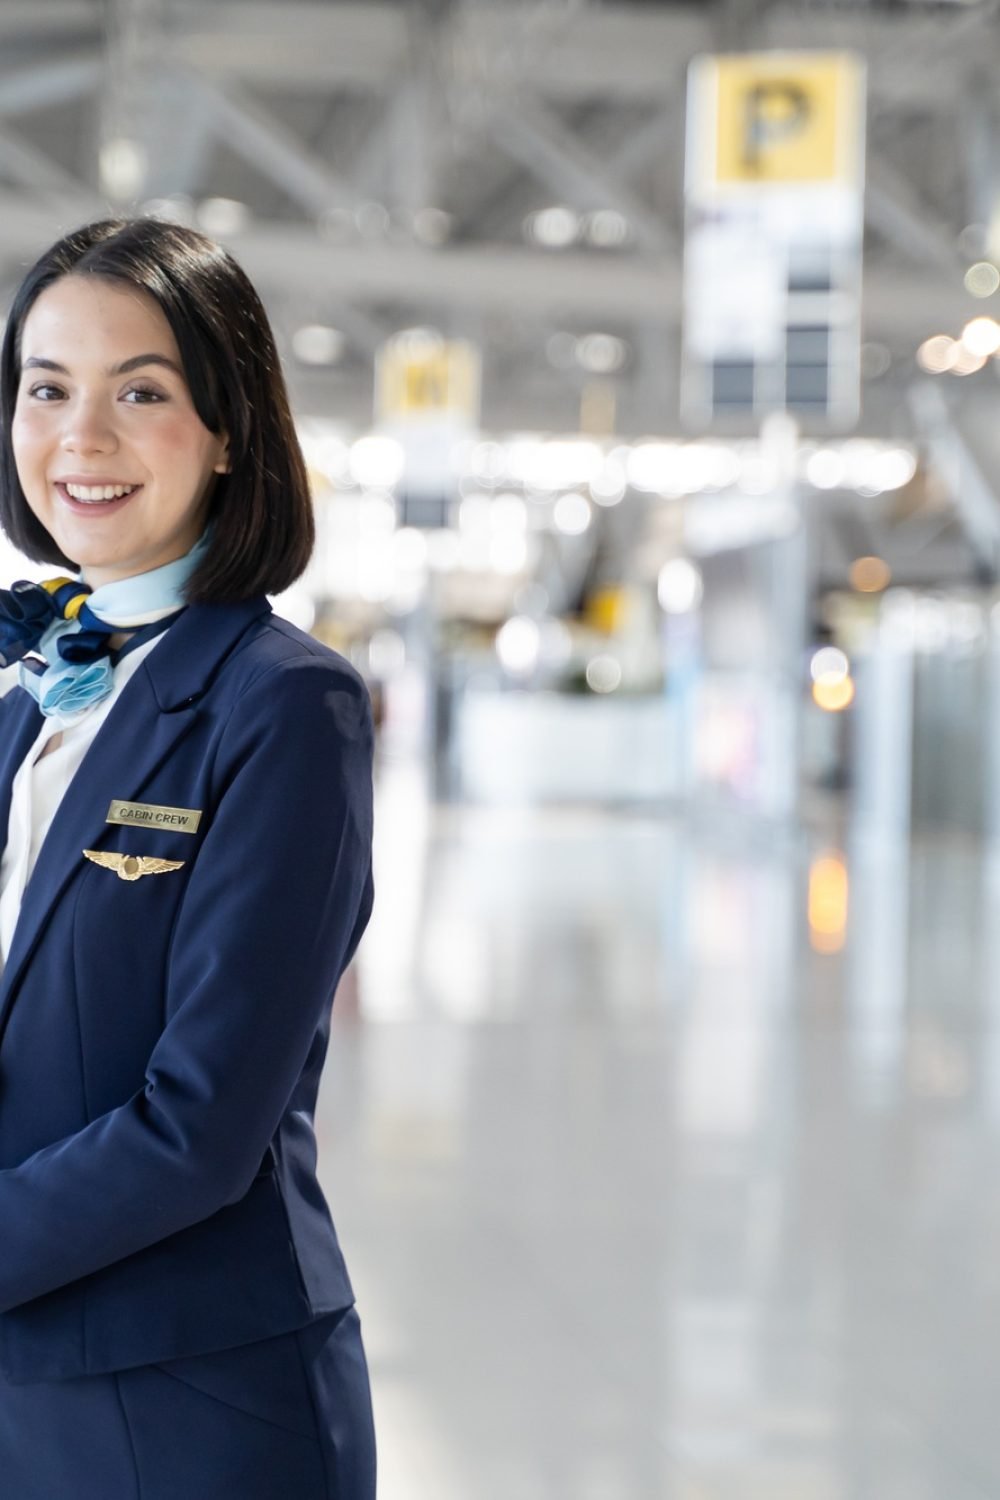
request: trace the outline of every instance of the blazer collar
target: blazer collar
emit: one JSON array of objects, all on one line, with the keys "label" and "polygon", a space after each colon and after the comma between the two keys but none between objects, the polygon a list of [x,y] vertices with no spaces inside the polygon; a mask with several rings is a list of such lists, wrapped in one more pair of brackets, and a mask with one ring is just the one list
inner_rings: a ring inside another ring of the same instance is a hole
[{"label": "blazer collar", "polygon": [[[178,618],[125,687],[96,736],[54,816],[26,888],[8,959],[0,984],[0,1043],[21,977],[55,905],[81,866],[83,848],[97,848],[108,835],[107,812],[113,798],[134,802],[196,718],[195,701],[206,692],[222,664],[253,621],[271,612],[264,596],[234,605],[192,605]],[[31,711],[22,704],[9,750],[0,751],[0,804],[9,799],[13,777],[42,722],[32,699],[24,694]]]},{"label": "blazer collar", "polygon": [[188,607],[167,631],[164,638],[144,663],[158,707],[164,712],[169,712],[198,698],[207,690],[225,658],[253,620],[271,613],[271,606],[265,596],[259,596],[234,605],[195,604]]},{"label": "blazer collar", "polygon": [[[18,769],[41,730],[43,717],[34,698],[26,691],[16,686],[9,690],[9,697],[4,705],[5,716],[3,741],[0,745],[0,837],[5,842],[9,821],[13,782]],[[0,855],[4,845],[0,842]]]}]

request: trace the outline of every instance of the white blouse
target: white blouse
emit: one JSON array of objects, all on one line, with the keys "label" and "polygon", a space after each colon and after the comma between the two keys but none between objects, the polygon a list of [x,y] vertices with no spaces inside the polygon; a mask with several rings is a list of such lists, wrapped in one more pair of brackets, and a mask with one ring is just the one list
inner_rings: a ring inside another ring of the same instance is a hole
[{"label": "white blouse", "polygon": [[[7,962],[25,889],[58,806],[96,736],[132,676],[162,638],[165,631],[128,653],[114,669],[112,692],[106,699],[70,717],[46,716],[37,737],[15,774],[5,848],[0,861],[0,975]],[[48,754],[42,754],[51,737],[62,732],[62,743]]]}]

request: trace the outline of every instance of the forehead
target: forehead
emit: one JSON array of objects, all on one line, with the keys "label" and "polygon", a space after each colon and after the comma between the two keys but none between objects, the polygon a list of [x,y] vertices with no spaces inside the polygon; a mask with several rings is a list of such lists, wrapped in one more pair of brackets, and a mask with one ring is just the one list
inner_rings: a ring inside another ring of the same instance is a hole
[{"label": "forehead", "polygon": [[158,352],[180,361],[176,343],[167,319],[154,299],[142,290],[93,277],[66,275],[41,292],[24,319],[20,340],[22,360],[30,356],[51,358],[65,364],[70,353],[79,360],[105,364],[109,348],[124,359],[131,354]]}]

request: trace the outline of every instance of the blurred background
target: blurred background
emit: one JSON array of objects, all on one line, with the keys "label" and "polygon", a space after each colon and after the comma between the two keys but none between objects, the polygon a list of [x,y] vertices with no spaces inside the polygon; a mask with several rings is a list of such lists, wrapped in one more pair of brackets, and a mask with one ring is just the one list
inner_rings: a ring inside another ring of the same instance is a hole
[{"label": "blurred background", "polygon": [[[355,1280],[375,1389],[384,1500],[997,1500],[1000,1285],[1000,91],[1000,10],[994,0],[524,0],[23,0],[0,0],[0,306],[33,260],[58,234],[110,211],[161,215],[199,226],[230,247],[262,292],[278,336],[314,491],[320,542],[307,576],[274,606],[349,658],[368,680],[378,717],[376,914],[338,996],[318,1124],[322,1175]],[[43,571],[0,549],[0,584]]]}]

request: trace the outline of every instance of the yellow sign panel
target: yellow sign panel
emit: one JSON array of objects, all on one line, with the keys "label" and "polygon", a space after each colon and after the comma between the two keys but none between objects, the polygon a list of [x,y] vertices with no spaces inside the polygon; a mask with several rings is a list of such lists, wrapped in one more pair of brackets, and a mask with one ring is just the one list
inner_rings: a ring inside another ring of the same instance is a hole
[{"label": "yellow sign panel", "polygon": [[779,52],[715,57],[714,64],[716,83],[716,132],[715,177],[717,184],[853,182],[858,176],[863,91],[860,62],[849,54],[800,54]]},{"label": "yellow sign panel", "polygon": [[474,346],[461,341],[412,341],[404,339],[387,347],[382,354],[379,373],[379,414],[383,420],[410,419],[450,414],[460,415],[475,421],[478,409],[479,361]]}]

